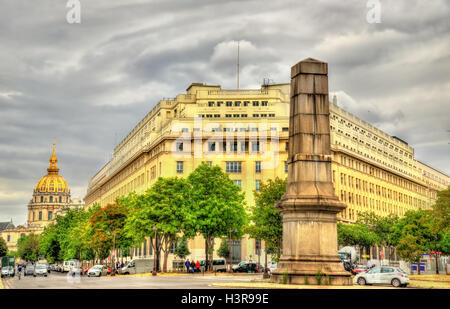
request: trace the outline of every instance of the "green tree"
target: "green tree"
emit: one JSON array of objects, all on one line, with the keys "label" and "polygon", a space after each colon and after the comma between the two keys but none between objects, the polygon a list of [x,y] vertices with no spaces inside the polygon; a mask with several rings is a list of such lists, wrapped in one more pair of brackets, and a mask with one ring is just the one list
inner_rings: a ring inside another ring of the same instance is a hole
[{"label": "green tree", "polygon": [[372,246],[376,243],[378,239],[375,233],[370,230],[368,226],[359,223],[351,224],[346,224],[339,222],[337,223],[338,239],[338,244],[346,246],[353,246],[368,247]]},{"label": "green tree", "polygon": [[[227,260],[228,261],[230,256],[230,252],[229,241],[225,238],[223,238],[220,245],[219,249],[217,251],[217,255]],[[231,261],[228,262],[231,263]]]},{"label": "green tree", "polygon": [[5,241],[1,236],[0,238],[0,257],[6,256],[8,252],[8,251],[7,245]]},{"label": "green tree", "polygon": [[282,242],[282,236],[283,232],[282,227],[282,217],[279,211],[275,208],[275,204],[279,202],[286,190],[286,183],[288,182],[277,177],[274,181],[270,179],[265,183],[260,183],[260,191],[254,191],[255,202],[255,206],[251,207],[251,214],[250,218],[251,222],[250,226],[247,228],[247,232],[252,238],[265,240],[266,245],[266,254],[269,250],[274,256],[273,259],[278,260],[281,254]]},{"label": "green tree", "polygon": [[391,258],[392,246],[394,245],[393,234],[393,230],[395,225],[399,219],[397,215],[391,214],[384,216],[378,216],[373,212],[362,212],[358,214],[358,218],[357,223],[366,225],[372,233],[376,234],[376,244],[381,247],[382,246],[386,247],[388,250],[387,256],[390,263]]},{"label": "green tree", "polygon": [[18,254],[20,258],[26,261],[37,261],[39,258],[40,249],[39,244],[39,235],[33,234],[35,233],[31,233],[27,235],[20,238],[19,239],[17,243],[18,249]]},{"label": "green tree", "polygon": [[184,237],[180,239],[174,251],[174,254],[179,257],[179,258],[184,260],[186,257],[187,256],[191,254],[191,253],[188,248],[187,241],[188,240]]},{"label": "green tree", "polygon": [[236,185],[222,169],[218,166],[210,166],[205,162],[198,167],[188,176],[187,181],[189,185],[188,195],[187,200],[185,228],[190,234],[189,236],[196,236],[191,232],[198,232],[205,238],[206,269],[210,269],[210,264],[213,259],[214,238],[228,235],[230,230],[236,230],[235,234],[240,236],[243,232],[243,227],[247,224],[248,218],[244,207],[245,203],[245,197],[241,190],[240,186]]},{"label": "green tree", "polygon": [[[179,234],[184,232],[185,212],[187,184],[184,179],[175,177],[171,178],[164,178],[160,177],[151,188],[141,195],[136,197],[131,203],[134,210],[127,220],[126,229],[129,235],[132,235],[136,241],[143,242],[147,236],[153,238],[155,233],[152,226],[155,226],[158,239],[156,251],[158,255],[161,250],[164,254],[163,267],[163,271],[167,272],[167,262],[170,249],[175,242]],[[152,240],[152,245],[154,248],[154,243]]]},{"label": "green tree", "polygon": [[[415,262],[419,263],[423,253],[427,252],[429,249],[429,241],[432,237],[429,221],[430,220],[429,211],[420,209],[413,211],[407,211],[394,227],[392,236],[393,242],[396,245],[398,254],[403,260],[410,262]],[[417,268],[420,275],[420,267]]]},{"label": "green tree", "polygon": [[[78,230],[74,229],[74,234],[83,235],[83,234],[91,236],[91,241],[88,243],[90,248],[95,252],[97,257],[103,259],[110,255],[110,253],[114,245],[116,249],[131,246],[132,242],[132,238],[126,233],[125,228],[127,218],[129,214],[129,208],[118,200],[114,203],[111,203],[94,211],[90,217],[89,216],[90,226],[83,225],[78,226]],[[81,241],[77,244],[81,247],[83,246],[83,242]]]}]

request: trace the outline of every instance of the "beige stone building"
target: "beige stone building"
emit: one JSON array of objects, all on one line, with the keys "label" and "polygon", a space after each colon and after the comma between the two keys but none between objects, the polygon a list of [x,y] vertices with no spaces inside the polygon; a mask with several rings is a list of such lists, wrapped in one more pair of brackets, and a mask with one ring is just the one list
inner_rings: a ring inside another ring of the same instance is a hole
[{"label": "beige stone building", "polygon": [[[97,203],[104,205],[112,202],[118,197],[133,191],[141,194],[154,183],[158,177],[186,177],[203,161],[220,166],[241,187],[246,196],[247,206],[254,203],[253,190],[258,190],[260,183],[276,177],[286,178],[289,120],[290,84],[263,85],[260,89],[234,90],[225,90],[220,87],[195,83],[188,87],[186,93],[169,100],[161,100],[115,148],[113,158],[90,179],[85,202],[87,207]],[[398,138],[393,137],[365,122],[334,104],[330,104],[330,124],[333,180],[336,195],[349,206],[339,217],[341,221],[350,222],[356,221],[358,211],[372,211],[384,215],[391,213],[401,215],[410,208],[429,207],[436,200],[436,190],[441,190],[450,184],[448,176],[421,163],[414,158],[414,149]],[[257,253],[261,253],[261,263],[264,255],[264,244],[245,237],[233,244],[233,261],[252,259],[257,260]],[[200,236],[188,243],[194,260],[204,259],[204,241]],[[151,256],[151,247],[148,241],[134,251],[136,256]],[[216,250],[221,243],[217,239]]]}]

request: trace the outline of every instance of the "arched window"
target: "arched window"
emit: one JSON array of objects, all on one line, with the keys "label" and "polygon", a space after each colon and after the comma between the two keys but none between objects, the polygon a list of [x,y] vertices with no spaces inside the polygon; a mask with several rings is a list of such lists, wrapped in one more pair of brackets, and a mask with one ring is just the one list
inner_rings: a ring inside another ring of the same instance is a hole
[{"label": "arched window", "polygon": [[48,220],[52,220],[52,213],[53,215],[52,211],[49,211],[48,214]]}]

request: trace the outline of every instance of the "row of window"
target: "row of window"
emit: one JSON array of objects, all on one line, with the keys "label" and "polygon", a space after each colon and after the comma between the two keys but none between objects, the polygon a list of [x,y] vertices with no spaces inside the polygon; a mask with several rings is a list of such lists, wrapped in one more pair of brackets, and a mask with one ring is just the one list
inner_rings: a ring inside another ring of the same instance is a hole
[{"label": "row of window", "polygon": [[[251,105],[252,106],[256,107],[261,106],[268,106],[268,101],[251,101],[253,102],[247,101],[225,101],[225,106],[228,107],[238,107],[242,106],[246,107]],[[221,107],[223,104],[224,106],[224,101],[209,101],[208,104],[209,107]]]},{"label": "row of window", "polygon": [[[51,211],[49,211],[47,215],[47,220],[52,220],[53,218],[53,212]],[[38,216],[38,220],[41,221],[43,220],[43,215],[42,211],[39,211]],[[32,212],[32,221],[35,221],[35,212]]]},{"label": "row of window", "polygon": [[417,193],[424,195],[426,195],[427,191],[425,187],[415,184],[412,182],[391,174],[382,170],[383,169],[376,168],[364,163],[362,163],[357,160],[349,158],[341,154],[340,159],[340,164],[344,165],[370,175],[381,179],[385,181]]},{"label": "row of window", "polygon": [[[272,113],[268,114],[263,113],[265,114],[252,114],[252,117],[255,118],[268,118],[266,117],[274,118],[276,114]],[[202,118],[220,118],[221,116],[221,114],[198,114],[197,117]],[[225,118],[247,118],[248,116],[248,114],[225,114]]]},{"label": "row of window", "polygon": [[[229,173],[241,173],[242,171],[242,162],[240,161],[226,161],[226,172]],[[177,161],[176,164],[176,172],[180,174],[184,172],[184,161]],[[261,161],[255,161],[255,173],[259,174],[260,172],[261,174]],[[287,161],[284,162],[285,166],[285,173],[289,172],[288,171],[288,165]],[[207,161],[210,166],[212,165],[212,161]],[[259,185],[258,183],[258,187],[259,189]]]},{"label": "row of window", "polygon": [[[46,196],[44,199],[44,196],[40,196],[40,200],[39,198],[40,203],[48,202],[52,203],[55,202],[62,203],[63,201],[63,197],[62,196],[56,197],[50,196],[47,200]],[[69,198],[67,196],[64,200],[65,202],[69,202]],[[35,202],[38,202],[38,198],[36,195],[35,200]]]}]

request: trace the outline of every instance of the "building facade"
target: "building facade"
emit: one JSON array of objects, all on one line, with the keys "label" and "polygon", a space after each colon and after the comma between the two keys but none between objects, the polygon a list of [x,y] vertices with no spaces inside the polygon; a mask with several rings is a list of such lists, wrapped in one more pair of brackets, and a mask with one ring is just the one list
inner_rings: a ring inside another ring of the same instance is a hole
[{"label": "building facade", "polygon": [[[142,193],[152,185],[158,177],[186,177],[202,162],[220,166],[243,190],[248,205],[254,205],[253,190],[259,190],[259,184],[275,177],[287,178],[290,84],[263,85],[260,89],[242,90],[224,90],[217,86],[194,83],[188,87],[186,93],[169,100],[162,100],[152,109],[114,150],[113,158],[91,178],[85,200],[87,208],[97,202],[103,206],[130,192]],[[342,109],[335,102],[330,105],[330,125],[333,181],[336,194],[349,206],[338,218],[345,222],[355,222],[359,211],[372,211],[381,215],[392,213],[401,215],[409,209],[430,207],[436,199],[436,190],[445,189],[450,183],[448,176],[433,169],[414,159],[414,150],[405,142],[381,131]],[[256,260],[259,255],[264,255],[264,245],[257,241],[244,237],[233,245],[233,262],[248,259]],[[189,242],[189,247],[195,260],[204,258],[204,240],[199,236]],[[152,255],[149,240],[134,251],[134,255],[147,256]],[[221,241],[216,241],[216,249]]]}]

